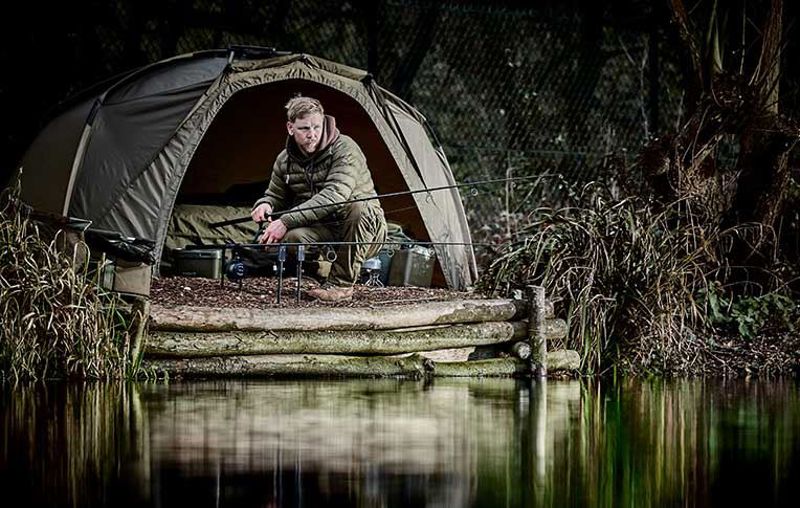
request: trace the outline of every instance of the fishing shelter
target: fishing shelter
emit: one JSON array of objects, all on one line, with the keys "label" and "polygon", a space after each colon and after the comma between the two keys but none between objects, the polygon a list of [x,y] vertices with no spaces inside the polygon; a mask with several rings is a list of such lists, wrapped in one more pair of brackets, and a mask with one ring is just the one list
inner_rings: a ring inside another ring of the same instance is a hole
[{"label": "fishing shelter", "polygon": [[[35,139],[22,160],[22,198],[36,210],[91,221],[91,229],[110,231],[152,243],[157,274],[174,209],[180,206],[249,205],[264,192],[275,157],[285,146],[286,136],[284,103],[297,93],[321,99],[327,114],[334,116],[341,131],[355,139],[365,153],[378,194],[420,190],[455,184],[449,165],[424,117],[407,103],[378,86],[367,72],[303,54],[286,54],[263,48],[235,48],[187,54],[161,61],[105,81],[69,102]],[[433,284],[462,290],[474,282],[476,270],[467,221],[457,188],[380,199],[388,220],[401,225],[407,235],[417,240],[448,243],[436,246],[437,261]]]}]

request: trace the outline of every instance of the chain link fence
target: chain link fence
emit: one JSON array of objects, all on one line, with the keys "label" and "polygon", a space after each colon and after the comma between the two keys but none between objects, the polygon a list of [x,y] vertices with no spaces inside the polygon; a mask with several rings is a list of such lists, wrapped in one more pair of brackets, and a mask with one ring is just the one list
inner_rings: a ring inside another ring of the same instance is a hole
[{"label": "chain link fence", "polygon": [[86,2],[63,12],[65,23],[74,22],[67,48],[55,48],[71,62],[64,66],[65,88],[49,92],[62,98],[114,73],[182,53],[237,44],[261,45],[308,53],[371,71],[379,83],[415,105],[428,118],[439,137],[458,181],[534,175],[542,178],[512,185],[483,186],[462,193],[477,238],[487,231],[510,233],[515,217],[539,205],[559,204],[568,185],[611,176],[610,160],[635,153],[648,137],[678,120],[681,109],[678,76],[654,24],[621,24],[594,8],[579,9],[553,6],[534,9],[514,7],[518,2],[442,2],[403,0],[328,2],[317,0],[278,0],[274,2],[206,0],[113,0],[106,2]]}]

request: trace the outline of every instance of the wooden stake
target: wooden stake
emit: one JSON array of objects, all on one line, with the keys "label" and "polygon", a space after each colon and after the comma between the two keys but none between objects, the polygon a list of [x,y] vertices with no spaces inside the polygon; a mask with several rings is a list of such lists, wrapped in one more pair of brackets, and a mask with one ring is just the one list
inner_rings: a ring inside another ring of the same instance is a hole
[{"label": "wooden stake", "polygon": [[545,296],[544,288],[540,286],[534,286],[532,285],[527,287],[527,297],[529,304],[529,316],[528,339],[531,348],[531,352],[529,360],[530,372],[533,377],[541,378],[547,376],[547,360]]}]

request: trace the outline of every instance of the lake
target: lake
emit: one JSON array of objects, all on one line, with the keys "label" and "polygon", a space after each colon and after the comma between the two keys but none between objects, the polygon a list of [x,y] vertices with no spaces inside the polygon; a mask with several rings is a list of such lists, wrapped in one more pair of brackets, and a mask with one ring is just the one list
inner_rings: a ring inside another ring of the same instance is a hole
[{"label": "lake", "polygon": [[3,387],[0,405],[0,491],[17,506],[269,507],[274,506],[488,506],[798,506],[800,499],[800,385],[794,380],[635,381],[607,382],[587,381],[435,380],[431,382],[391,380],[271,381],[254,380],[151,383],[57,383]]}]

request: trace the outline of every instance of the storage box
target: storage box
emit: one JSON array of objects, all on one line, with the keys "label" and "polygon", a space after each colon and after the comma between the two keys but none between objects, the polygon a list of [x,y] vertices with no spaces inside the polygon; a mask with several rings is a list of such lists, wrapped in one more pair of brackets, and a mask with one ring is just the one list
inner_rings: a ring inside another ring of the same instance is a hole
[{"label": "storage box", "polygon": [[127,262],[120,259],[115,262],[113,290],[120,293],[131,294],[143,296],[149,296],[152,277],[152,266],[145,263],[133,262]]},{"label": "storage box", "polygon": [[121,260],[115,260],[105,257],[99,260],[93,260],[90,265],[90,275],[96,279],[98,286],[106,290],[126,294],[145,296],[149,296],[152,278],[152,266],[146,263],[132,262]]},{"label": "storage box", "polygon": [[431,249],[421,246],[413,246],[412,248],[397,250],[392,258],[389,274],[389,286],[407,286],[430,287],[431,283],[435,259],[435,252]]},{"label": "storage box", "polygon": [[218,279],[222,276],[223,268],[223,264],[222,249],[197,249],[185,248],[183,249],[175,249],[173,252],[175,263],[176,275],[191,277],[200,277]]}]

